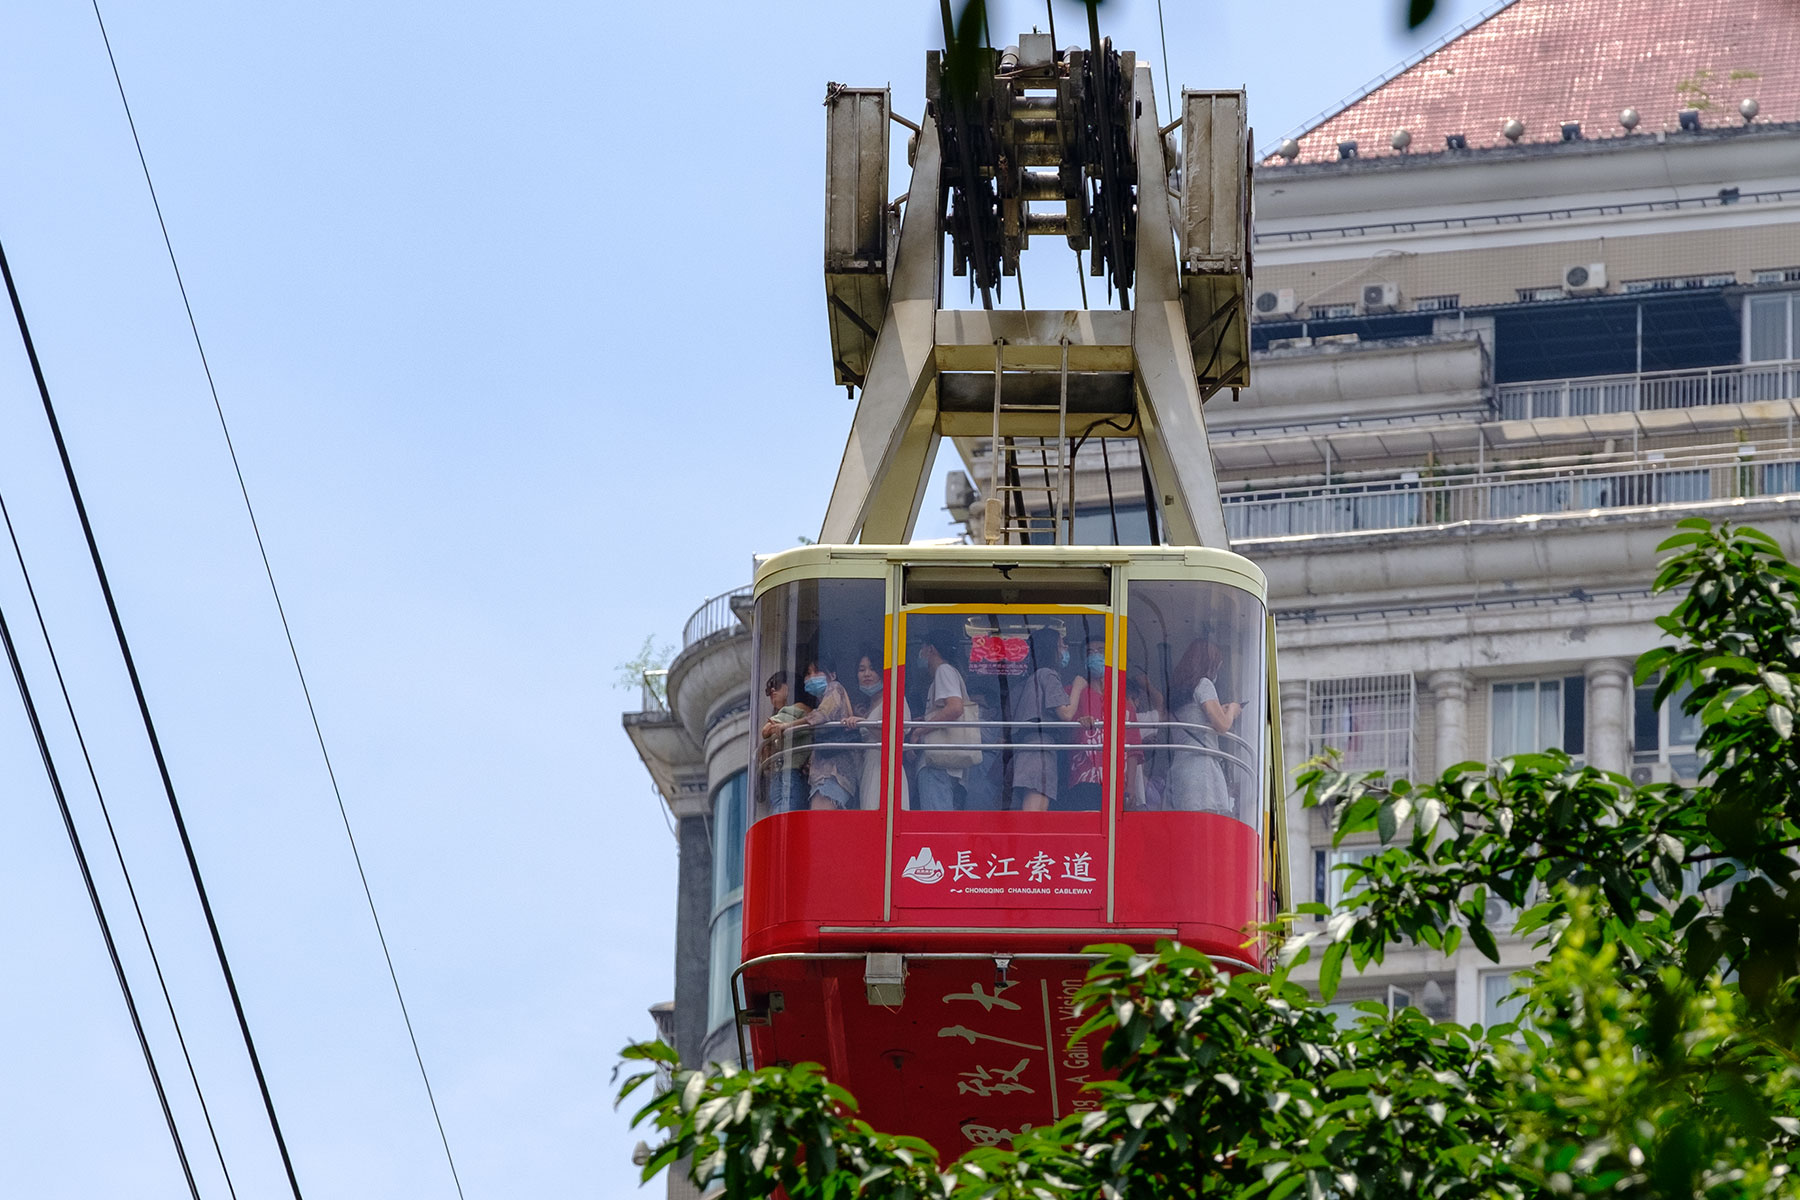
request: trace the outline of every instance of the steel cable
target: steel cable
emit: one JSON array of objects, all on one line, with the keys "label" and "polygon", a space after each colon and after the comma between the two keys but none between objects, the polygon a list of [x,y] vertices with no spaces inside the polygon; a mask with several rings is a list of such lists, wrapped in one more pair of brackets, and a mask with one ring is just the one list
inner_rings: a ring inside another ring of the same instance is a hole
[{"label": "steel cable", "polygon": [[5,252],[0,244],[0,268],[65,477],[138,708],[139,713],[182,848],[263,1103],[295,1200],[303,1199],[262,1066],[209,899],[166,760],[85,505]]},{"label": "steel cable", "polygon": [[171,265],[257,547],[341,819],[435,1123],[458,1197],[464,1194],[448,1139],[384,932],[323,732],[251,499],[173,246],[98,3],[93,0],[93,9]]},{"label": "steel cable", "polygon": [[124,882],[157,979],[158,984],[207,1128],[229,1195],[236,1200],[235,1184],[228,1169],[209,1106],[206,1099],[142,908],[78,717],[38,597],[4,498],[0,495],[0,517],[4,522],[62,698]]},{"label": "steel cable", "polygon": [[108,956],[124,1000],[192,1199],[201,1199],[186,1150],[149,1042],[79,835],[7,622],[0,609],[0,637],[49,782],[107,950]]}]

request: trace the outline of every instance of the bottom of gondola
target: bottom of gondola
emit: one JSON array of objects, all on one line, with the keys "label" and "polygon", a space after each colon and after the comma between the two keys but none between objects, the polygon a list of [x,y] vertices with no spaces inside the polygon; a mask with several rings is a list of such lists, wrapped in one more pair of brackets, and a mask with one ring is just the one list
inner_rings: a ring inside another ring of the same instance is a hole
[{"label": "bottom of gondola", "polygon": [[1075,953],[841,953],[775,954],[747,961],[735,977],[741,1047],[755,1066],[817,1061],[831,1080],[856,1096],[859,1116],[877,1130],[922,1138],[947,1162],[976,1146],[1009,1146],[1014,1137],[1099,1105],[1088,1085],[1109,1076],[1101,1067],[1102,1034],[1076,1038],[1087,1017],[1075,1001],[1094,956]]}]

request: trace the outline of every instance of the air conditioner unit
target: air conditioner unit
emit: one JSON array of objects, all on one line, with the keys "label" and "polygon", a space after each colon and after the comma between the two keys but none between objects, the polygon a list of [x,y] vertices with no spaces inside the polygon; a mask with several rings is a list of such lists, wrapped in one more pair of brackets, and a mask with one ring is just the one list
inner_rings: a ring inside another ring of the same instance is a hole
[{"label": "air conditioner unit", "polygon": [[1398,306],[1400,298],[1398,284],[1384,282],[1364,285],[1361,292],[1361,309],[1368,313],[1390,311]]},{"label": "air conditioner unit", "polygon": [[1670,765],[1666,762],[1639,763],[1631,767],[1630,776],[1632,783],[1640,786],[1671,782],[1672,776]]},{"label": "air conditioner unit", "polygon": [[1279,289],[1258,292],[1255,296],[1253,304],[1255,316],[1265,318],[1288,316],[1294,314],[1298,307],[1294,289]]},{"label": "air conditioner unit", "polygon": [[1603,291],[1608,287],[1605,263],[1575,264],[1566,268],[1563,279],[1565,290],[1570,293],[1590,293]]}]

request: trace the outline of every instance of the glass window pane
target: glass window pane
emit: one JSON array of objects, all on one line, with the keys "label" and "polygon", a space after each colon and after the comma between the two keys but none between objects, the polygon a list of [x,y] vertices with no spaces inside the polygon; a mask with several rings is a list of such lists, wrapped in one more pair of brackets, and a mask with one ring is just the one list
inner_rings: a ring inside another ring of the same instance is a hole
[{"label": "glass window pane", "polygon": [[1150,545],[1149,522],[1145,506],[1142,502],[1119,503],[1112,507],[1077,505],[1074,520],[1073,545]]},{"label": "glass window pane", "polygon": [[[1267,707],[1266,618],[1262,603],[1244,591],[1217,583],[1177,580],[1131,582],[1126,627],[1127,698],[1137,730],[1127,730],[1125,769],[1125,807],[1135,809],[1218,813],[1259,825],[1267,788],[1264,746]],[[1322,713],[1315,720],[1342,722],[1345,713]]]},{"label": "glass window pane", "polygon": [[715,909],[732,893],[743,886],[744,845],[748,822],[748,800],[747,773],[739,770],[727,778],[715,792],[713,807],[713,905]]},{"label": "glass window pane", "polygon": [[1657,684],[1653,681],[1635,689],[1634,696],[1634,735],[1633,748],[1635,752],[1653,754],[1661,749],[1659,713],[1654,701]]},{"label": "glass window pane", "polygon": [[881,662],[886,588],[880,579],[804,580],[768,589],[757,601],[753,639],[753,671],[760,693],[753,708],[756,752],[751,812],[756,819],[773,813],[818,809],[878,808],[879,783],[871,790],[863,783],[866,761],[879,758],[880,742],[857,727],[879,699],[864,695],[858,682],[858,667],[864,656]]},{"label": "glass window pane", "polygon": [[1684,685],[1672,693],[1668,699],[1668,742],[1671,750],[1691,747],[1697,742],[1701,729],[1701,723],[1698,715],[1689,715],[1682,710],[1692,691],[1691,687]]},{"label": "glass window pane", "polygon": [[1526,981],[1524,975],[1503,971],[1490,971],[1481,974],[1483,1008],[1482,1023],[1485,1027],[1514,1023],[1523,1009],[1523,998],[1511,994]]},{"label": "glass window pane", "polygon": [[1545,680],[1537,684],[1537,718],[1529,748],[1534,753],[1550,748],[1560,738],[1562,723],[1560,680]]},{"label": "glass window pane", "polygon": [[1515,684],[1495,684],[1492,689],[1491,706],[1491,755],[1497,759],[1517,753],[1514,732]]},{"label": "glass window pane", "polygon": [[1563,708],[1563,724],[1561,748],[1572,757],[1581,758],[1585,753],[1585,680],[1583,676],[1566,676],[1562,682]]},{"label": "glass window pane", "polygon": [[1382,852],[1384,847],[1372,844],[1335,850],[1330,853],[1330,867],[1328,871],[1328,903],[1334,908],[1341,904],[1346,895],[1353,895],[1363,890],[1363,882],[1343,865],[1348,864],[1359,864]]},{"label": "glass window pane", "polygon": [[1789,357],[1788,339],[1790,322],[1789,299],[1786,295],[1750,297],[1747,306],[1747,318],[1749,330],[1747,345],[1747,361],[1754,362],[1781,360]]},{"label": "glass window pane", "polygon": [[737,903],[716,918],[712,926],[709,960],[709,987],[707,1013],[707,1028],[709,1033],[731,1022],[734,1017],[730,977],[740,964],[742,949],[742,905]]},{"label": "glass window pane", "polygon": [[[906,620],[906,747],[915,765],[908,806],[927,811],[1099,811],[1104,803],[1109,613],[1047,606],[1042,610],[996,605],[994,611],[909,611]],[[1099,669],[1089,670],[1090,654],[1099,657]]]}]

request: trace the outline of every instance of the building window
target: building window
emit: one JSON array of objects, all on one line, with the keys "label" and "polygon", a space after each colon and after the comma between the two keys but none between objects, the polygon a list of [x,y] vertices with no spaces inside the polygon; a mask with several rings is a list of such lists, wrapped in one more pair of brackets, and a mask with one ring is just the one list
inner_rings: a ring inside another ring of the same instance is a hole
[{"label": "building window", "polygon": [[1655,695],[1660,679],[1654,679],[1634,689],[1633,760],[1635,764],[1667,764],[1670,775],[1685,780],[1698,779],[1701,763],[1694,747],[1701,731],[1700,718],[1683,711],[1692,689],[1686,686],[1676,689],[1660,707],[1655,702]]},{"label": "building window", "polygon": [[1794,304],[1795,292],[1747,297],[1745,310],[1744,361],[1748,363],[1789,360],[1795,358],[1800,350],[1800,338],[1795,335],[1795,322],[1800,319],[1800,305]]},{"label": "building window", "polygon": [[1517,1021],[1524,1007],[1524,997],[1514,993],[1526,983],[1527,975],[1503,970],[1482,972],[1480,976],[1482,1003],[1482,1026],[1489,1028],[1503,1024],[1511,1024]]},{"label": "building window", "polygon": [[1461,307],[1459,294],[1445,294],[1439,295],[1418,297],[1413,305],[1416,311],[1425,312],[1452,311]]},{"label": "building window", "polygon": [[1753,283],[1758,284],[1776,284],[1788,282],[1800,282],[1800,267],[1786,267],[1788,268],[1763,269],[1755,271],[1753,275]]},{"label": "building window", "polygon": [[1765,464],[1761,467],[1761,494],[1766,495],[1788,494],[1800,491],[1800,462],[1780,462]]},{"label": "building window", "polygon": [[1490,755],[1495,759],[1558,748],[1579,759],[1585,752],[1585,684],[1581,675],[1559,678],[1493,683],[1490,704]]},{"label": "building window", "polygon": [[734,903],[714,918],[711,932],[709,962],[707,1025],[709,1034],[732,1022],[735,1014],[732,998],[732,976],[741,961],[742,923],[742,904]]},{"label": "building window", "polygon": [[749,802],[746,771],[740,770],[727,777],[714,792],[712,809],[713,879],[712,903],[715,911],[743,886],[745,840],[749,822]]},{"label": "building window", "polygon": [[1414,677],[1410,674],[1308,680],[1309,756],[1317,756],[1329,749],[1342,753],[1342,769],[1350,771],[1383,770],[1394,776],[1411,772],[1415,701]]},{"label": "building window", "polygon": [[1346,895],[1361,890],[1359,884],[1353,884],[1349,879],[1351,872],[1343,868],[1346,864],[1361,863],[1383,851],[1384,847],[1378,844],[1366,844],[1314,851],[1315,877],[1315,900],[1336,910]]},{"label": "building window", "polygon": [[1139,501],[1108,506],[1077,505],[1075,509],[1072,545],[1151,545],[1150,526],[1145,503]]},{"label": "building window", "polygon": [[1343,303],[1313,306],[1309,308],[1309,316],[1311,320],[1347,319],[1356,316],[1356,305],[1352,303]]},{"label": "building window", "polygon": [[740,770],[727,777],[713,793],[712,816],[713,869],[707,1022],[708,1033],[735,1019],[729,980],[741,961],[744,849],[749,820],[749,801],[747,773]]}]

